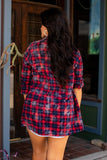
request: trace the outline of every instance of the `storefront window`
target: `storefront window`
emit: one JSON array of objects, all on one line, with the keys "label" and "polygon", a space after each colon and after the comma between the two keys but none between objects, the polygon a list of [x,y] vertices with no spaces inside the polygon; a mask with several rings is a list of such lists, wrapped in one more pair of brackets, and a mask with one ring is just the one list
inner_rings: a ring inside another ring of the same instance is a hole
[{"label": "storefront window", "polygon": [[89,53],[90,55],[94,55],[99,54],[99,48],[100,32],[100,0],[91,0],[91,5],[90,20],[89,35]]},{"label": "storefront window", "polygon": [[84,78],[83,97],[85,99],[89,98],[96,99],[97,99],[98,93],[98,82],[99,64],[99,49],[100,31],[100,0],[87,0],[87,3],[86,0],[77,0],[75,1],[74,2],[74,42],[77,48],[79,48],[80,51],[83,59],[84,69]]}]

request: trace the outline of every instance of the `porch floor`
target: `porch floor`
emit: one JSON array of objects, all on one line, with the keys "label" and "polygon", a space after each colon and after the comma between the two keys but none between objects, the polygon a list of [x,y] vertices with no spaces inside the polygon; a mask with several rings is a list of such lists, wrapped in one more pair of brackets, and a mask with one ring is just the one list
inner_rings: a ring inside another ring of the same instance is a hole
[{"label": "porch floor", "polygon": [[[90,145],[90,141],[80,138],[74,136],[70,136],[68,141],[67,144],[65,151],[64,158],[64,160],[69,160],[73,158],[76,158],[86,155],[97,152],[102,151],[102,149],[98,147],[91,144]],[[12,143],[10,144],[11,160],[31,160],[32,154],[32,148],[30,140],[29,140],[22,142]],[[12,154],[13,156],[17,151],[18,153],[18,154],[16,158],[12,158]]]}]

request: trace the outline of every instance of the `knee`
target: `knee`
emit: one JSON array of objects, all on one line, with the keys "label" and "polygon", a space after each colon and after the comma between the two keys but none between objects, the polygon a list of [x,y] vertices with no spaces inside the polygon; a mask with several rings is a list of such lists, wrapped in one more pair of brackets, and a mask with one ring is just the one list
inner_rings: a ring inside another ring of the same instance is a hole
[{"label": "knee", "polygon": [[47,149],[47,146],[45,145],[41,146],[40,148],[40,146],[36,147],[38,146],[33,146],[33,153],[34,155],[38,155],[46,153]]},{"label": "knee", "polygon": [[33,149],[33,154],[38,155],[44,152],[42,151],[44,150]]},{"label": "knee", "polygon": [[62,155],[52,154],[47,154],[47,160],[63,160],[63,156]]},{"label": "knee", "polygon": [[33,150],[33,154],[37,155],[42,154],[44,154],[46,151],[46,147],[38,148],[39,147],[34,147]]},{"label": "knee", "polygon": [[56,160],[55,157],[50,157],[48,156],[46,160]]},{"label": "knee", "polygon": [[60,158],[52,157],[47,157],[47,160],[63,160],[63,158],[62,158],[58,157]]}]

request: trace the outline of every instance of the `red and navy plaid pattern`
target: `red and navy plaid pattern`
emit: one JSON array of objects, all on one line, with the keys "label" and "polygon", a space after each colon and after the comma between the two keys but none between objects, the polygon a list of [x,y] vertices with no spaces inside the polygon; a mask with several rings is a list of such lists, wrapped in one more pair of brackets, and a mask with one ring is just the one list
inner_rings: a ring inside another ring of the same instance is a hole
[{"label": "red and navy plaid pattern", "polygon": [[44,38],[44,39],[31,43],[26,52],[24,56],[21,75],[21,93],[23,94],[27,94],[27,96],[24,102],[21,120],[22,124],[38,134],[48,136],[64,136],[72,134],[83,130],[83,124],[80,110],[76,97],[74,93],[73,88],[82,88],[83,86],[83,65],[81,56],[79,51],[77,51],[74,55],[74,63],[69,75],[69,81],[65,89],[61,88],[61,87],[58,81],[56,80],[50,67],[50,55],[48,51],[47,42],[47,38]]}]

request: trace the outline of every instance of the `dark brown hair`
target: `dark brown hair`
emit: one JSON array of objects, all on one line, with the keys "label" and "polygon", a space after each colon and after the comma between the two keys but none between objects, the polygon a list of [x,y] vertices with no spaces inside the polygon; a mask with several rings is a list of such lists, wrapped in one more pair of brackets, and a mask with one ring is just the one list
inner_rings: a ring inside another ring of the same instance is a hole
[{"label": "dark brown hair", "polygon": [[69,78],[69,72],[71,67],[73,63],[73,57],[72,52],[73,50],[72,39],[70,31],[66,17],[63,11],[58,8],[51,8],[47,10],[46,10],[43,12],[41,14],[42,25],[46,26],[48,30],[48,46],[49,52],[51,56],[51,68],[54,74],[54,75],[60,84],[63,88],[65,87],[67,82]]}]

